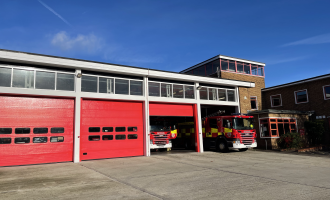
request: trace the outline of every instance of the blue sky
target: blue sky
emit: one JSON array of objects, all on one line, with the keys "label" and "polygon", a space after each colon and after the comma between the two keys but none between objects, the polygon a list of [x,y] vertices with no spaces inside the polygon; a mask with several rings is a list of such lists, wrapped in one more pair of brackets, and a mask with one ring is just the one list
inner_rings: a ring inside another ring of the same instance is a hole
[{"label": "blue sky", "polygon": [[330,55],[330,1],[326,0],[278,0],[274,1],[254,0],[245,1],[179,0],[123,0],[119,1],[109,0],[63,0],[0,0],[0,48],[5,49],[83,59],[178,72],[186,68],[219,54],[267,63],[265,69],[266,77],[266,87],[272,86],[311,77],[330,73],[330,67],[328,59]]}]

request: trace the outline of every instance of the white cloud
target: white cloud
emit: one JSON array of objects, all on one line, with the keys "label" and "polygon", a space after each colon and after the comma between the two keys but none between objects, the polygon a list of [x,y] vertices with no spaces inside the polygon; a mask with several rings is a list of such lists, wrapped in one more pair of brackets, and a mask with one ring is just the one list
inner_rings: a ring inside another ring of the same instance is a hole
[{"label": "white cloud", "polygon": [[90,53],[94,53],[102,49],[103,45],[102,43],[102,39],[98,37],[93,34],[85,35],[79,34],[75,37],[72,37],[65,32],[66,31],[61,31],[53,36],[52,41],[51,39],[51,44],[62,49],[63,50],[71,50],[82,51]]},{"label": "white cloud", "polygon": [[322,34],[324,35],[320,35],[312,37],[297,41],[290,43],[289,43],[282,45],[282,47],[298,45],[304,45],[319,44],[330,43],[330,34]]}]

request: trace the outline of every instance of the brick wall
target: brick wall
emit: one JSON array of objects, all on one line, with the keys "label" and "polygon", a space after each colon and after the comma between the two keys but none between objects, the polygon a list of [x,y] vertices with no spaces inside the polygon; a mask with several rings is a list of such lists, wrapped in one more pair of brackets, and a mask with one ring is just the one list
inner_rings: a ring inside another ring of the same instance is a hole
[{"label": "brick wall", "polygon": [[[327,78],[308,82],[290,86],[285,87],[262,92],[264,109],[273,109],[288,110],[311,111],[315,111],[315,116],[330,116],[330,100],[324,100],[323,91],[323,85],[330,85],[330,78]],[[296,104],[295,101],[294,91],[302,90],[307,88],[307,91],[309,102],[307,103]],[[282,98],[282,106],[272,108],[271,106],[270,95],[281,94]]]},{"label": "brick wall", "polygon": [[235,80],[252,82],[256,83],[254,88],[250,88],[240,87],[239,88],[240,103],[241,113],[247,113],[248,110],[251,110],[251,106],[250,97],[252,96],[256,96],[257,98],[258,110],[259,110],[263,109],[262,104],[262,100],[261,89],[266,87],[265,86],[265,82],[263,77],[252,76],[234,73],[226,72],[221,72],[221,78]]}]

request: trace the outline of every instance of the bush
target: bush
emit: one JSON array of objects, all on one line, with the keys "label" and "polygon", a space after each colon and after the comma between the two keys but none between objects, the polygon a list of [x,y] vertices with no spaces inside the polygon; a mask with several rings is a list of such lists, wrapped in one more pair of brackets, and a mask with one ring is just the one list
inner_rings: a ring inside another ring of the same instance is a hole
[{"label": "bush", "polygon": [[306,121],[304,124],[306,129],[307,135],[308,140],[310,144],[315,145],[321,144],[322,142],[323,136],[325,132],[324,123],[323,121]]},{"label": "bush", "polygon": [[282,149],[295,148],[301,148],[302,144],[302,139],[299,133],[291,133],[289,132],[283,135],[278,139],[277,140],[278,147]]}]

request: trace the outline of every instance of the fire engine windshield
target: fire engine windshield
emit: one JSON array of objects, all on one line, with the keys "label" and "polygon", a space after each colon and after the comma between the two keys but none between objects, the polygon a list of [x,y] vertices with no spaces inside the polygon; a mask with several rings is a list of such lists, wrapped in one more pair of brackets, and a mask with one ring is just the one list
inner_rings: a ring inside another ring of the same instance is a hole
[{"label": "fire engine windshield", "polygon": [[253,119],[249,118],[237,118],[233,119],[233,128],[239,130],[249,130],[253,129]]},{"label": "fire engine windshield", "polygon": [[170,127],[166,127],[159,125],[150,125],[150,132],[155,131],[155,132],[162,131],[170,131]]}]

